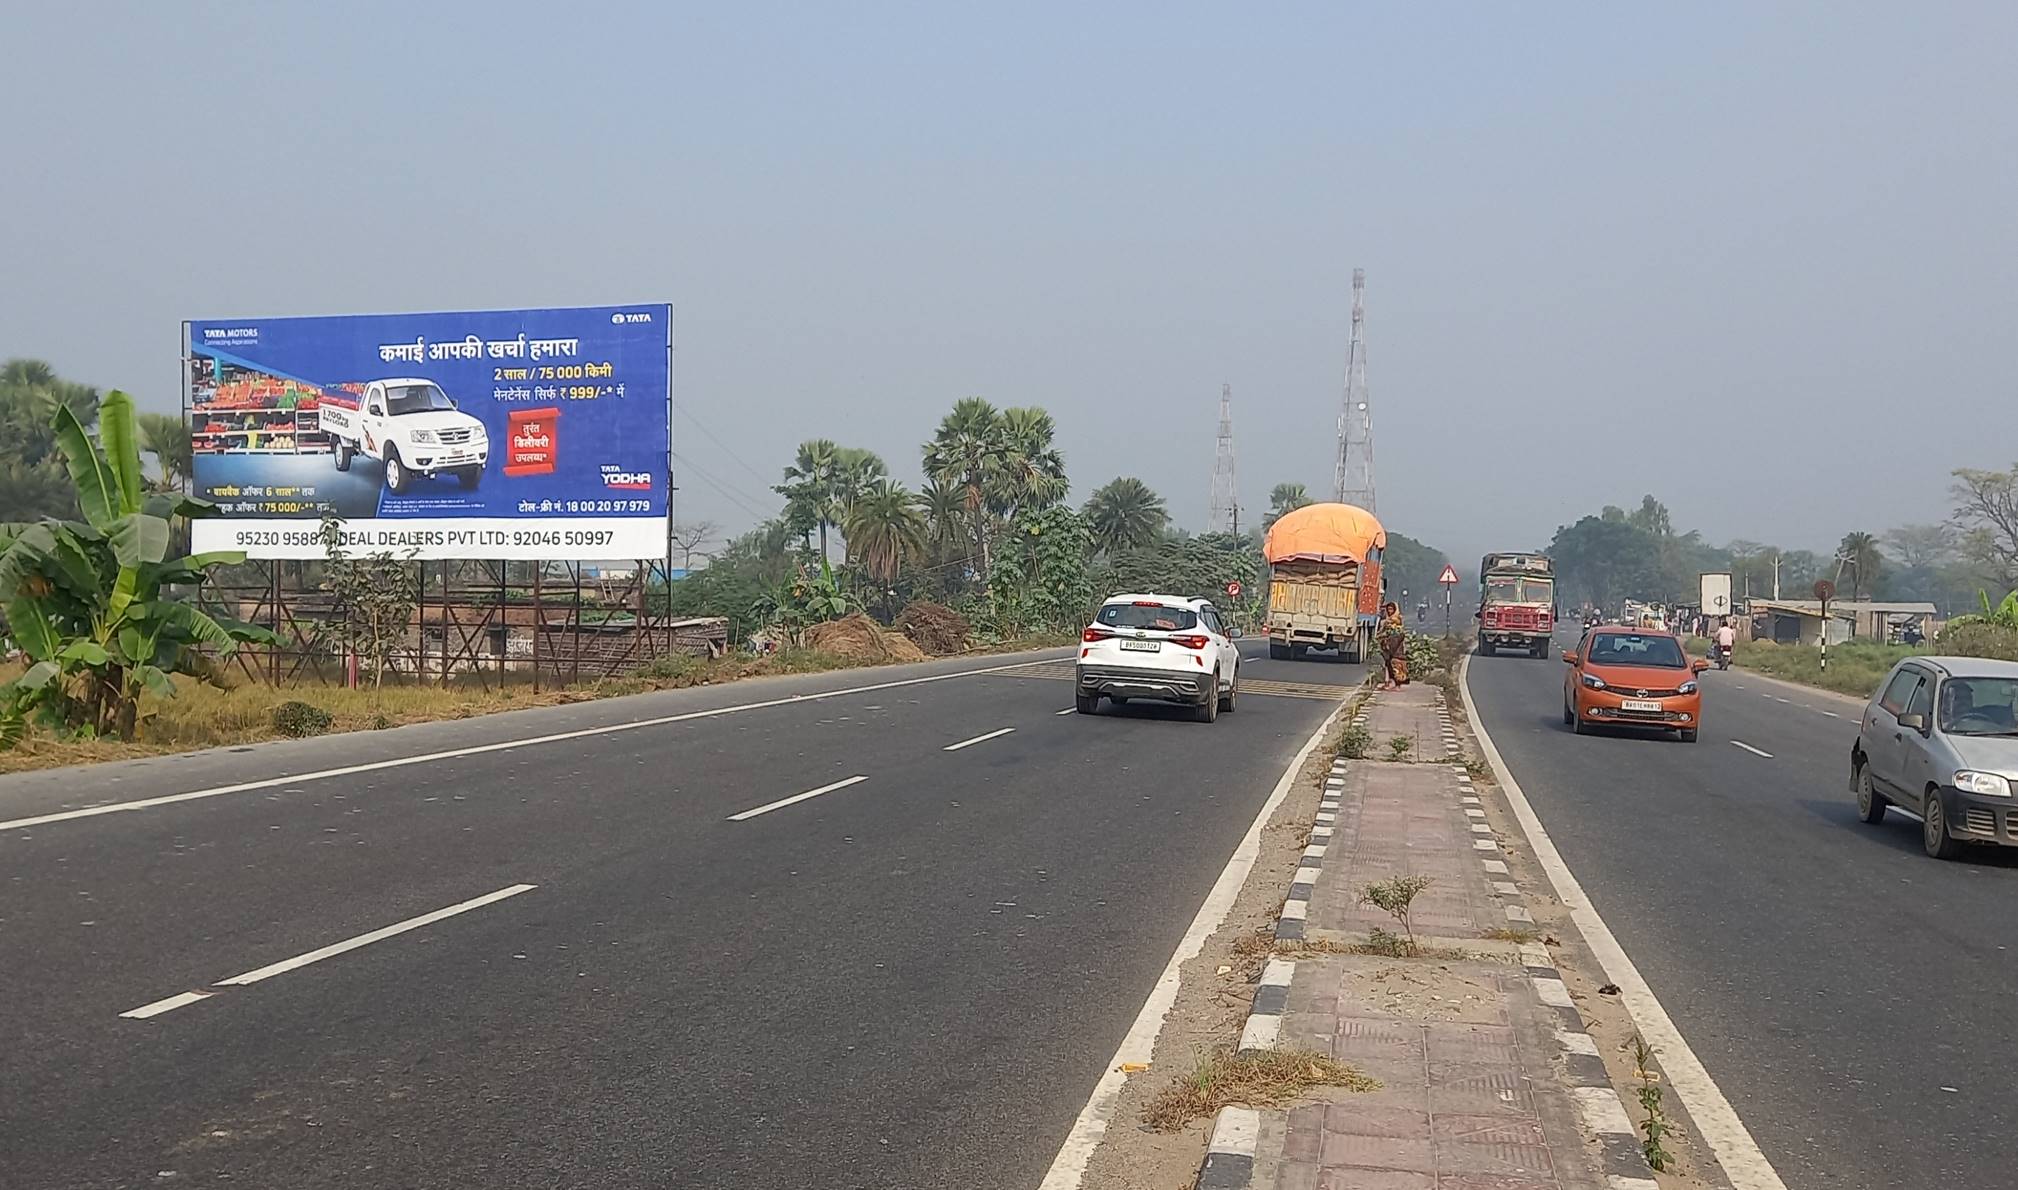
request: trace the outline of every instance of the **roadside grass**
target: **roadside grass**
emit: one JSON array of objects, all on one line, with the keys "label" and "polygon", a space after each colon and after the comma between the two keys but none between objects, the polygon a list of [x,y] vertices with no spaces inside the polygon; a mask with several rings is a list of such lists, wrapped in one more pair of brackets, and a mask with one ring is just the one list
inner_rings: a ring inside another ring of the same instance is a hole
[{"label": "roadside grass", "polygon": [[[658,659],[627,674],[534,693],[529,678],[484,688],[475,684],[425,685],[388,684],[379,689],[312,685],[271,685],[239,679],[220,687],[177,676],[175,697],[143,696],[139,739],[130,743],[101,738],[63,739],[39,728],[29,730],[15,749],[0,752],[0,774],[148,757],[316,734],[372,730],[426,722],[465,719],[501,711],[568,704],[640,693],[728,683],[752,678],[823,672],[885,664],[810,650],[787,650],[764,657],[733,656],[714,660],[679,656]],[[285,704],[303,704],[330,717],[318,731],[297,732],[304,713],[291,709],[275,717]],[[1005,643],[990,652],[1046,647],[1043,640]],[[0,666],[0,681],[14,676],[20,665]]]},{"label": "roadside grass", "polygon": [[1316,1086],[1335,1086],[1360,1093],[1379,1089],[1378,1081],[1321,1053],[1294,1049],[1236,1051],[1225,1047],[1200,1058],[1192,1071],[1155,1095],[1143,1108],[1142,1120],[1153,1132],[1177,1132],[1194,1121],[1214,1116],[1222,1107],[1237,1104],[1258,1108],[1277,1107],[1301,1097]]},{"label": "roadside grass", "polygon": [[1892,666],[1905,657],[1934,652],[1929,646],[1894,645],[1855,641],[1829,647],[1827,671],[1822,669],[1820,646],[1775,644],[1769,641],[1740,642],[1733,655],[1735,665],[1777,678],[1861,698],[1868,698]]},{"label": "roadside grass", "polygon": [[1532,943],[1541,936],[1533,929],[1510,927],[1495,927],[1483,931],[1482,937],[1488,940],[1524,944]]}]

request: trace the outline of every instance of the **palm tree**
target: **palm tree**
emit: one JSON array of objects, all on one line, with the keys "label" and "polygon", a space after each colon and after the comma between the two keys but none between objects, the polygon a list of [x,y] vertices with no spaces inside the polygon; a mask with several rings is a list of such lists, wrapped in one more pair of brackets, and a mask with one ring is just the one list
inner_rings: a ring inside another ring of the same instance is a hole
[{"label": "palm tree", "polygon": [[835,506],[836,482],[840,448],[831,440],[817,439],[801,442],[794,463],[784,469],[785,482],[773,489],[786,498],[786,520],[804,530],[808,537],[817,530],[821,559],[828,557],[828,531],[837,519]]},{"label": "palm tree", "polygon": [[1270,509],[1263,522],[1264,530],[1270,527],[1286,513],[1313,503],[1305,485],[1301,483],[1286,482],[1275,485],[1269,494]]},{"label": "palm tree", "polygon": [[923,447],[924,470],[929,479],[957,490],[985,590],[990,560],[988,524],[990,494],[998,491],[1004,475],[1009,448],[1004,418],[987,400],[972,397],[961,399],[941,422],[933,441]]},{"label": "palm tree", "polygon": [[1005,448],[1002,471],[999,512],[1009,517],[1019,510],[1037,510],[1052,506],[1063,500],[1069,488],[1062,455],[1054,445],[1055,423],[1046,410],[1032,406],[1005,409],[1001,414],[1002,432]]},{"label": "palm tree", "polygon": [[141,451],[153,455],[161,471],[160,486],[165,490],[177,490],[192,474],[192,441],[188,425],[180,416],[156,413],[140,413],[136,415]]},{"label": "palm tree", "polygon": [[1874,581],[1882,567],[1884,560],[1875,535],[1859,531],[1846,534],[1839,545],[1837,553],[1838,568],[1837,573],[1839,582],[1844,566],[1852,567],[1852,600],[1861,600],[1866,584]]},{"label": "palm tree", "polygon": [[1094,492],[1085,507],[1085,515],[1093,542],[1097,548],[1110,554],[1155,543],[1170,519],[1162,499],[1138,479],[1124,476],[1111,481]]},{"label": "palm tree", "polygon": [[925,549],[928,528],[913,493],[900,484],[883,479],[859,494],[850,504],[842,527],[849,552],[879,584],[892,584],[906,561],[915,560]]},{"label": "palm tree", "polygon": [[929,550],[937,557],[946,557],[966,541],[965,508],[959,489],[935,479],[927,482],[919,496],[919,503],[926,520]]}]

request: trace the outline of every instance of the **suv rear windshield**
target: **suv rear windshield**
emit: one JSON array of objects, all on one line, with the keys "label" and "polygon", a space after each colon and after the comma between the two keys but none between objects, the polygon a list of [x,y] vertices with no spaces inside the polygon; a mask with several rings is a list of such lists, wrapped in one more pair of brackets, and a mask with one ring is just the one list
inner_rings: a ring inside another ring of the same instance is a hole
[{"label": "suv rear windshield", "polygon": [[1196,613],[1188,609],[1161,605],[1149,605],[1130,603],[1114,603],[1103,606],[1098,614],[1098,622],[1107,627],[1171,631],[1183,631],[1197,626],[1198,620]]},{"label": "suv rear windshield", "polygon": [[1616,633],[1600,633],[1593,639],[1586,660],[1594,664],[1678,668],[1687,668],[1688,661],[1679,643],[1672,636]]},{"label": "suv rear windshield", "polygon": [[1939,699],[1939,726],[1943,732],[1959,735],[2008,735],[2018,731],[2018,679],[1977,677],[1973,678],[1950,678],[1941,685]]}]

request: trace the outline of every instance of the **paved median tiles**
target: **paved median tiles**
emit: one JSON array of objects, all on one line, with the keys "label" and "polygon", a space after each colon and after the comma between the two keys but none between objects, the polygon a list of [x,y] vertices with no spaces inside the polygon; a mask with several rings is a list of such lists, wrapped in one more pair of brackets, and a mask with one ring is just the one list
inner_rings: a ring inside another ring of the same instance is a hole
[{"label": "paved median tiles", "polygon": [[[1334,761],[1276,933],[1279,952],[1261,973],[1240,1042],[1242,1050],[1288,1048],[1325,1054],[1379,1080],[1371,1092],[1321,1087],[1309,1102],[1283,1110],[1223,1109],[1216,1118],[1198,1184],[1204,1190],[1378,1186],[1427,1190],[1492,1187],[1508,1190],[1653,1190],[1631,1120],[1545,946],[1517,939],[1533,917],[1503,860],[1471,776],[1453,765]],[[1376,743],[1396,735],[1438,739],[1449,719],[1435,693],[1420,686],[1382,694],[1361,711]],[[1361,900],[1367,885],[1404,876],[1429,878],[1408,906],[1408,924]],[[1374,952],[1367,942],[1376,926],[1403,949],[1411,933],[1420,949],[1414,957]]]}]

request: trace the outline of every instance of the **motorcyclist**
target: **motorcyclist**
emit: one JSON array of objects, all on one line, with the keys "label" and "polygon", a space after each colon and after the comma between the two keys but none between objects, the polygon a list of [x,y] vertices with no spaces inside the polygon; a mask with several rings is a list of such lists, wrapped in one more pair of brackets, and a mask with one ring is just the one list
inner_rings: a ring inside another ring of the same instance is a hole
[{"label": "motorcyclist", "polygon": [[1733,653],[1736,636],[1735,629],[1729,618],[1725,618],[1715,633],[1715,648],[1720,665],[1727,668]]}]

